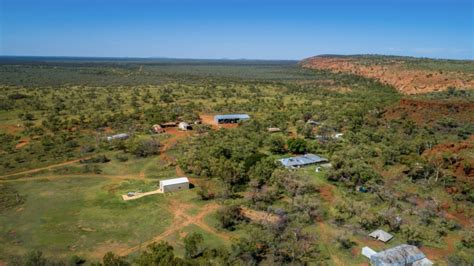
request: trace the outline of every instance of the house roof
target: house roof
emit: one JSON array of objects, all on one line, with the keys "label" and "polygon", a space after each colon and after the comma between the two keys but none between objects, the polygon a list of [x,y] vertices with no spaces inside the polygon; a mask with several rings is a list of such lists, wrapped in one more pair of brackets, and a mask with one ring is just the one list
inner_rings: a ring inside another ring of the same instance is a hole
[{"label": "house roof", "polygon": [[375,266],[389,265],[396,266],[402,266],[420,261],[426,258],[425,254],[419,250],[416,246],[404,244],[397,246],[375,254],[370,257],[371,263]]},{"label": "house roof", "polygon": [[304,154],[306,155],[292,157],[280,159],[279,161],[286,167],[294,167],[307,165],[317,163],[323,162],[327,162],[328,160],[319,156],[312,154]]},{"label": "house roof", "polygon": [[384,231],[385,230],[378,229],[369,234],[369,236],[374,238],[383,242],[386,242],[393,238],[393,235]]},{"label": "house roof", "polygon": [[160,180],[160,186],[174,185],[177,184],[189,183],[189,181],[187,177],[182,177],[178,178],[164,180]]},{"label": "house roof", "polygon": [[221,119],[249,119],[250,117],[249,115],[245,114],[225,114],[223,115],[215,115],[214,119],[216,120]]}]

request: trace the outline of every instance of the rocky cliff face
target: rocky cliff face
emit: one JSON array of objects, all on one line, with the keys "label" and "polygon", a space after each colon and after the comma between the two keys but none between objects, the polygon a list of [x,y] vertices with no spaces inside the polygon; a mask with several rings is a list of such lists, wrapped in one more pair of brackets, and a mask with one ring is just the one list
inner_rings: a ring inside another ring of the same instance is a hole
[{"label": "rocky cliff face", "polygon": [[[411,63],[416,59],[411,58],[407,60],[402,57],[387,57],[382,60],[368,57],[354,56],[316,56],[301,61],[300,65],[305,68],[329,70],[335,72],[342,72],[354,74],[376,79],[383,83],[389,84],[404,94],[415,94],[446,90],[447,88],[452,87],[463,89],[474,89],[474,72],[470,71],[450,71],[442,70],[417,68],[408,66],[408,61]],[[462,62],[469,66],[469,62]]]}]

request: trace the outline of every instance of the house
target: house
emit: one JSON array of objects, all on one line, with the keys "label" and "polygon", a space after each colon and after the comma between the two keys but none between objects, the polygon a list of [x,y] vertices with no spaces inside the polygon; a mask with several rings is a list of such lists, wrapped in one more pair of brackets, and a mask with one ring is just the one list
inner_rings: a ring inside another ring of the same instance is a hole
[{"label": "house", "polygon": [[266,130],[270,133],[282,132],[281,131],[281,129],[276,127],[271,127]]},{"label": "house", "polygon": [[159,134],[159,133],[163,133],[164,131],[164,130],[160,125],[156,124],[152,126],[153,132]]},{"label": "house", "polygon": [[377,240],[384,242],[384,243],[387,242],[393,238],[393,235],[390,234],[384,231],[384,230],[379,229],[369,234],[369,236]]},{"label": "house", "polygon": [[178,178],[164,180],[160,180],[160,188],[161,192],[172,192],[181,190],[185,190],[189,189],[189,181],[187,177],[182,177]]},{"label": "house", "polygon": [[416,246],[405,244],[397,246],[380,252],[377,252],[368,247],[364,247],[361,252],[364,256],[370,259],[371,265],[378,266],[403,266],[407,265],[414,266],[428,266],[433,265],[433,262],[427,258],[424,253],[419,250]]},{"label": "house", "polygon": [[218,124],[239,123],[238,122],[245,120],[250,119],[250,116],[246,114],[226,114],[224,115],[217,115],[214,117],[214,121]]},{"label": "house", "polygon": [[107,141],[119,140],[128,139],[129,137],[129,135],[125,133],[121,133],[119,134],[114,135],[106,137]]},{"label": "house", "polygon": [[328,160],[319,156],[312,154],[304,154],[306,155],[297,156],[293,157],[285,158],[278,160],[284,167],[289,168],[298,168],[304,166],[312,165],[314,164],[328,162]]},{"label": "house", "polygon": [[178,128],[184,131],[191,130],[192,130],[192,128],[188,123],[184,122],[180,122],[178,125]]}]

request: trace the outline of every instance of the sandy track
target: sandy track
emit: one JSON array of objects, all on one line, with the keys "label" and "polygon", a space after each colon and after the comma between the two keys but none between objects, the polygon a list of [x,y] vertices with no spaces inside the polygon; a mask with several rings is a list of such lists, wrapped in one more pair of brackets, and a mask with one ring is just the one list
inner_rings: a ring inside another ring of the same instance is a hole
[{"label": "sandy track", "polygon": [[0,178],[0,183],[13,182],[19,182],[37,180],[53,180],[67,178],[89,178],[94,177],[98,178],[117,179],[140,179],[140,177],[136,175],[116,175],[94,174],[66,174],[64,175],[54,175],[44,176],[30,177],[26,177],[15,179],[6,179]]}]

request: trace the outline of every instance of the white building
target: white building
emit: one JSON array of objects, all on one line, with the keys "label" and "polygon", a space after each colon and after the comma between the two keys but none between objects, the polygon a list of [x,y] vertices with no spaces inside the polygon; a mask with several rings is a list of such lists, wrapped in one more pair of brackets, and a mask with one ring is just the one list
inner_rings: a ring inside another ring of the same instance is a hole
[{"label": "white building", "polygon": [[189,181],[187,177],[181,177],[179,178],[170,179],[164,180],[160,180],[160,189],[163,193],[166,192],[172,192],[181,190],[185,190],[189,189]]},{"label": "white building", "polygon": [[188,123],[184,122],[180,122],[178,125],[178,128],[184,131],[188,130],[192,130],[192,128]]}]

